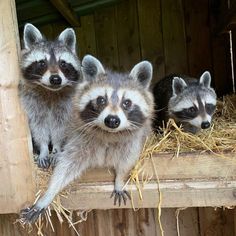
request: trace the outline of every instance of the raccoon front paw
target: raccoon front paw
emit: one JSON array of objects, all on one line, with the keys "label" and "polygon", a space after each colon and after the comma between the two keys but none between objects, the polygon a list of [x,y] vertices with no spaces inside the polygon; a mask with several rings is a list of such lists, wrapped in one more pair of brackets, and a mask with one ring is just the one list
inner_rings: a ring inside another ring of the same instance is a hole
[{"label": "raccoon front paw", "polygon": [[50,158],[46,156],[46,157],[43,158],[39,157],[37,161],[37,163],[38,167],[44,169],[48,169],[50,166],[51,162]]},{"label": "raccoon front paw", "polygon": [[43,212],[44,214],[45,209],[44,208],[42,209],[40,208],[35,205],[31,206],[33,207],[29,207],[21,210],[20,215],[20,220],[24,223],[34,223]]},{"label": "raccoon front paw", "polygon": [[126,205],[127,199],[127,197],[130,201],[131,199],[131,197],[128,191],[124,190],[118,191],[120,190],[114,190],[111,195],[111,199],[114,195],[114,204],[115,206],[118,200],[119,206],[121,206],[121,203],[123,199],[124,205]]}]

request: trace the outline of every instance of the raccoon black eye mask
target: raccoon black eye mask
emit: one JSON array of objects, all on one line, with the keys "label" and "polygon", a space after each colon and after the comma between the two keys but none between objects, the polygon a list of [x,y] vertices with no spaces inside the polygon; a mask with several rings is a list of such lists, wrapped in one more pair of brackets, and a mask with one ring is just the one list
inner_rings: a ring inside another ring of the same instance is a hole
[{"label": "raccoon black eye mask", "polygon": [[179,76],[175,75],[171,75],[160,80],[154,87],[153,91],[155,99],[155,107],[156,111],[154,125],[154,130],[157,131],[163,126],[163,120],[166,124],[169,118],[173,118],[177,123],[183,125],[184,130],[192,133],[196,133],[201,129],[205,129],[209,128],[212,120],[216,105],[216,95],[214,89],[210,87],[211,79],[210,73],[206,71],[201,76],[199,80],[194,78],[186,77],[183,78]]},{"label": "raccoon black eye mask", "polygon": [[146,61],[141,62],[134,66],[129,74],[123,74],[105,70],[100,61],[89,55],[83,58],[82,65],[84,83],[80,86],[78,86],[73,106],[74,107],[73,118],[68,129],[68,137],[62,152],[56,154],[57,162],[47,190],[43,196],[32,206],[23,210],[21,213],[22,220],[29,222],[35,221],[38,217],[49,205],[55,196],[66,186],[75,179],[80,177],[88,168],[101,167],[110,167],[114,168],[116,176],[113,191],[111,197],[114,197],[114,204],[120,204],[124,201],[124,205],[130,197],[128,191],[124,187],[125,179],[137,161],[143,148],[144,143],[151,130],[151,123],[153,111],[153,97],[149,89],[150,82],[152,77],[152,65]]}]

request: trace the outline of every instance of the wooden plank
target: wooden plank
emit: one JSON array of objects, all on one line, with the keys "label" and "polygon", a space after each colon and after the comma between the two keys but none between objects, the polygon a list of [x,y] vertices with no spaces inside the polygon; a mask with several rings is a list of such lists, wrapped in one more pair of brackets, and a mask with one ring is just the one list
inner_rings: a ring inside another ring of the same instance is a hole
[{"label": "wooden plank", "polygon": [[[161,154],[153,157],[154,164],[160,180],[170,180],[201,179],[220,179],[227,180],[236,179],[236,164],[235,155],[231,154],[225,155],[225,158],[207,154],[182,154],[178,158],[174,158],[171,154]],[[88,184],[103,182],[110,182],[114,181],[114,173],[112,169],[108,169],[96,169],[88,170],[81,178],[78,182]],[[147,173],[151,180],[156,180],[153,170],[153,165],[151,160],[146,160],[142,165],[144,170],[139,174],[139,179],[142,180],[144,173],[144,177]],[[37,168],[38,181],[39,185],[38,186],[39,189],[47,186],[48,177],[51,176],[47,173]]]},{"label": "wooden plank", "polygon": [[199,236],[200,232],[199,225],[198,209],[196,208],[186,208],[188,209],[180,210],[179,213],[179,221],[178,219],[179,225],[179,231],[181,236],[190,236],[188,235],[195,236]]},{"label": "wooden plank", "polygon": [[[234,28],[235,28],[236,22],[236,2],[231,0],[232,1],[220,1],[227,4],[224,4],[228,7],[223,7],[223,10],[221,5],[221,8],[219,12],[218,13],[218,19],[219,19],[218,23],[215,27],[215,33],[217,34],[221,33],[225,33],[230,30]],[[230,4],[227,3],[231,2],[230,3]]]},{"label": "wooden plank", "polygon": [[211,41],[210,35],[209,20],[209,5],[208,1],[204,0],[194,1],[196,0],[184,0],[185,27],[186,31],[187,47],[188,58],[189,74],[192,76],[198,77],[206,70],[210,70],[212,73],[211,49],[211,45],[210,47]]},{"label": "wooden plank", "polygon": [[19,65],[19,42],[18,27],[16,17],[15,4],[15,0],[7,0],[0,3],[0,12],[3,12],[0,16],[0,29],[1,33],[0,38],[0,118],[0,148],[1,152],[0,156],[0,213],[8,213],[17,212],[24,205],[30,202],[34,199],[34,190],[35,190],[33,174],[32,173],[32,152],[31,141],[29,138],[29,131],[27,127],[27,123],[26,118],[21,108],[18,96],[18,84],[20,76]]},{"label": "wooden plank", "polygon": [[139,31],[137,15],[137,5],[136,0],[131,0],[127,1],[124,1],[116,6],[116,21],[117,39],[119,62],[119,69],[122,71],[127,71],[131,70],[133,66],[141,60],[140,50],[139,35]]},{"label": "wooden plank", "polygon": [[216,90],[218,96],[222,96],[223,95],[232,93],[233,89],[232,78],[231,64],[230,57],[230,41],[229,34],[219,35],[215,35],[215,34],[214,30],[217,23],[217,18],[215,17],[215,13],[214,13],[211,8],[210,15],[210,23],[212,38],[212,44],[213,71],[213,75],[215,86],[214,86]]},{"label": "wooden plank", "polygon": [[91,54],[96,57],[97,56],[96,45],[95,29],[94,20],[94,15],[90,15],[86,16],[82,16],[80,19],[81,19],[81,27],[79,27],[75,29],[78,42],[79,54],[81,59],[87,54]]},{"label": "wooden plank", "polygon": [[204,235],[211,236],[219,236],[223,235],[226,236],[230,236],[235,235],[236,231],[235,230],[235,226],[234,209],[229,209],[219,208],[213,209],[215,208],[199,208],[199,217],[200,221],[201,235],[204,236]]},{"label": "wooden plank", "polygon": [[105,66],[115,70],[117,70],[119,66],[118,54],[117,41],[116,28],[115,15],[115,11],[114,7],[110,7],[108,8],[104,8],[106,9],[96,11],[96,12],[94,16],[95,28],[97,51],[97,56]]},{"label": "wooden plank", "polygon": [[[164,235],[168,236],[169,235],[173,236],[177,236],[177,232],[176,217],[176,209],[174,208],[170,208],[166,209],[162,209],[161,212],[161,223],[164,231]],[[157,214],[156,216],[156,220],[157,228],[159,228],[159,224],[157,220]],[[156,235],[161,236],[161,233],[159,229]],[[157,209],[155,209],[156,214],[157,213]]]},{"label": "wooden plank", "polygon": [[72,27],[76,27],[80,26],[80,22],[78,17],[76,13],[73,9],[70,4],[67,0],[50,0],[50,1],[53,5],[60,13],[64,18]]},{"label": "wooden plank", "polygon": [[138,0],[138,15],[139,19],[140,37],[141,51],[142,59],[151,61],[153,65],[153,83],[164,77],[165,73],[165,61],[164,56],[163,37],[162,30],[161,7],[161,0]]},{"label": "wooden plank", "polygon": [[[217,180],[205,181],[183,180],[181,181],[160,181],[160,190],[162,194],[162,199],[161,206],[165,208],[178,207],[191,207],[214,206],[231,206],[236,205],[236,200],[234,192],[236,185],[236,180],[229,181]],[[107,209],[120,208],[117,206],[113,205],[113,199],[109,199],[114,187],[112,183],[100,183],[98,184],[80,184],[76,185],[76,188],[71,187],[69,197],[61,199],[64,206],[69,209]],[[157,192],[157,182],[149,182],[144,185],[141,191],[142,192],[143,200],[141,201],[135,185],[129,185],[128,188],[132,193],[134,205],[137,208],[151,208],[156,207],[159,200],[159,196]],[[125,206],[122,205],[122,208],[133,208],[130,202]]]},{"label": "wooden plank", "polygon": [[178,0],[174,1],[170,0],[161,0],[162,12],[162,18],[163,38],[164,44],[165,66],[165,70],[166,74],[174,73],[178,73],[187,74],[188,70],[187,61],[187,57],[186,40],[185,31],[184,16],[182,0]]}]

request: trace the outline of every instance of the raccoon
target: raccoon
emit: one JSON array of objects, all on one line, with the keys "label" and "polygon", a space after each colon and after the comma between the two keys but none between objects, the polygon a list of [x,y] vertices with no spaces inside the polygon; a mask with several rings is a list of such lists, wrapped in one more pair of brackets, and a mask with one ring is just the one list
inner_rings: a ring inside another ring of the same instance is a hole
[{"label": "raccoon", "polygon": [[166,123],[169,118],[173,118],[177,124],[182,124],[184,130],[191,133],[195,134],[200,130],[209,128],[211,124],[212,119],[216,106],[216,94],[213,88],[210,87],[211,81],[211,74],[207,71],[201,75],[200,80],[193,78],[185,76],[181,78],[180,76],[176,75],[171,75],[166,77],[162,79],[154,86],[153,90],[155,102],[155,119],[153,125],[155,131],[160,131],[160,127],[163,127],[163,122]]},{"label": "raccoon", "polygon": [[39,199],[35,205],[22,211],[21,216],[24,221],[29,222],[35,221],[43,210],[51,203],[56,194],[60,191],[73,180],[79,177],[86,169],[96,167],[114,167],[116,175],[113,194],[114,198],[114,204],[123,202],[126,204],[127,199],[130,198],[129,194],[123,187],[125,178],[138,159],[146,138],[151,131],[151,122],[154,104],[152,94],[149,90],[149,86],[152,76],[152,66],[149,62],[145,61],[139,63],[131,70],[130,74],[121,74],[105,70],[101,63],[94,57],[87,55],[82,62],[82,69],[85,81],[82,86],[78,87],[77,95],[75,96],[73,118],[69,133],[69,137],[62,152],[58,154],[58,161],[55,168],[47,190],[43,197]]},{"label": "raccoon", "polygon": [[65,29],[58,37],[55,41],[48,41],[33,24],[26,24],[24,28],[23,43],[24,41],[24,49],[22,50],[21,67],[23,78],[20,82],[19,89],[20,98],[27,115],[34,145],[34,150],[39,149],[38,166],[44,168],[48,168],[50,164],[49,153],[49,144],[51,144],[53,153],[60,152],[64,137],[65,126],[72,112],[71,106],[72,98],[74,95],[76,85],[80,80],[81,69],[79,60],[76,54],[76,37],[73,29],[69,28]]}]

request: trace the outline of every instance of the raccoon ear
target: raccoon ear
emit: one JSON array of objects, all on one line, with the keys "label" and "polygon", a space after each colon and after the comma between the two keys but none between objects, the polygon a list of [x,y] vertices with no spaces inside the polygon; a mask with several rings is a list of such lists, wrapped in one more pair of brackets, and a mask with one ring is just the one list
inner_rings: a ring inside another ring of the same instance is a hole
[{"label": "raccoon ear", "polygon": [[94,57],[90,55],[85,55],[82,61],[82,70],[84,77],[88,80],[92,80],[96,79],[97,75],[101,74],[105,74],[105,72],[104,68],[99,60]]},{"label": "raccoon ear", "polygon": [[201,75],[200,79],[199,84],[204,86],[208,88],[210,88],[211,80],[211,76],[210,72],[206,71]]},{"label": "raccoon ear", "polygon": [[45,39],[44,38],[40,31],[33,25],[29,23],[28,23],[24,26],[23,39],[24,43],[24,47],[27,49],[29,49],[33,46],[32,45],[41,41]]},{"label": "raccoon ear", "polygon": [[172,81],[172,87],[173,95],[177,95],[183,91],[187,86],[186,82],[181,78],[179,77],[174,77]]},{"label": "raccoon ear", "polygon": [[150,84],[152,77],[153,72],[153,68],[151,63],[147,61],[142,61],[134,66],[129,75],[129,77],[134,79],[138,81],[144,88],[148,88]]},{"label": "raccoon ear", "polygon": [[59,37],[58,35],[58,40],[62,42],[69,48],[70,48],[73,53],[76,53],[76,36],[74,30],[72,28],[68,28],[66,29],[60,33]]}]

